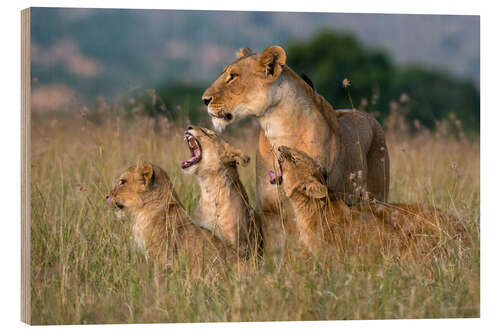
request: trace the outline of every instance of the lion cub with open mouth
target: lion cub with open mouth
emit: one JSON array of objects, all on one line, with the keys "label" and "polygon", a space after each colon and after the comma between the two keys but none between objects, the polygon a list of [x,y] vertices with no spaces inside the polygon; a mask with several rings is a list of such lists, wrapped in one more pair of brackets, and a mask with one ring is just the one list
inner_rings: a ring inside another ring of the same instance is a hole
[{"label": "lion cub with open mouth", "polygon": [[213,231],[216,236],[225,241],[237,250],[239,255],[246,257],[252,254],[261,254],[262,240],[260,221],[249,203],[247,194],[240,180],[237,169],[237,165],[246,166],[249,162],[250,158],[232,147],[214,132],[205,128],[189,125],[184,135],[191,157],[187,160],[181,162],[181,167],[185,172],[196,176],[201,190],[201,196],[193,217],[194,223]]},{"label": "lion cub with open mouth", "polygon": [[148,258],[155,260],[171,260],[172,254],[185,251],[192,264],[228,259],[235,255],[234,250],[224,244],[209,231],[193,224],[179,200],[167,173],[159,167],[147,162],[129,168],[120,175],[110,193],[106,198],[107,204],[113,208],[118,218],[128,213],[135,220],[132,228],[134,237],[139,246],[147,251]]},{"label": "lion cub with open mouth", "polygon": [[299,232],[299,240],[312,255],[329,256],[339,249],[345,253],[363,253],[366,257],[379,253],[387,257],[405,257],[411,254],[431,251],[446,238],[456,238],[462,230],[456,218],[442,212],[436,208],[421,204],[372,203],[349,208],[342,200],[329,195],[324,178],[317,163],[303,152],[281,145],[278,149],[278,160],[282,176],[282,185],[285,193],[290,200],[296,215],[296,225]]}]

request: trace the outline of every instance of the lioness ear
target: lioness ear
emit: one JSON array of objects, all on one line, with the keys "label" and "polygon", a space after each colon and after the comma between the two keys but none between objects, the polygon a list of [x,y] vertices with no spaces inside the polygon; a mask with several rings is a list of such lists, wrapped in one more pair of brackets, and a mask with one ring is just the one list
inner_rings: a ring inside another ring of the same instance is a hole
[{"label": "lioness ear", "polygon": [[144,183],[146,186],[152,182],[154,176],[154,172],[152,164],[146,162],[145,164],[144,162],[140,168],[140,171],[142,175]]},{"label": "lioness ear", "polygon": [[315,179],[307,179],[309,180],[305,182],[301,185],[301,189],[303,193],[310,197],[314,199],[321,199],[326,197],[328,193],[327,187],[319,182]]},{"label": "lioness ear", "polygon": [[244,57],[248,56],[252,54],[252,50],[250,48],[246,47],[244,48],[242,48],[236,53],[237,59],[240,59]]},{"label": "lioness ear", "polygon": [[258,61],[260,65],[264,67],[265,77],[273,81],[281,74],[283,66],[286,64],[286,54],[283,48],[279,46],[270,46],[264,50],[260,57]]}]

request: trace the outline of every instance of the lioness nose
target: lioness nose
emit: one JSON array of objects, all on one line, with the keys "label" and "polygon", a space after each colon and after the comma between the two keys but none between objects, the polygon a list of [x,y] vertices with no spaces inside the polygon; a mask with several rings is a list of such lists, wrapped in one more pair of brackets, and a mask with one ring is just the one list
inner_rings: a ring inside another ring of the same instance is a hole
[{"label": "lioness nose", "polygon": [[208,106],[212,99],[212,97],[205,97],[201,99],[203,100],[203,103],[207,106]]},{"label": "lioness nose", "polygon": [[189,130],[193,129],[194,128],[190,125],[188,125],[186,129]]}]

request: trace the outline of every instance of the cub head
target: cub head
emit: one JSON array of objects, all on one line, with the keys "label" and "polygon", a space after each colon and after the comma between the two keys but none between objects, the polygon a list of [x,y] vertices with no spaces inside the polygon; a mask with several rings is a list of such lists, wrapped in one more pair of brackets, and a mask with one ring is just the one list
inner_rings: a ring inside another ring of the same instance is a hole
[{"label": "cub head", "polygon": [[282,177],[282,185],[286,195],[290,198],[299,196],[303,198],[312,199],[319,199],[326,198],[329,193],[325,184],[325,177],[322,173],[318,164],[303,152],[284,146],[279,146],[277,155]]},{"label": "cub head", "polygon": [[234,167],[238,164],[244,166],[248,165],[250,158],[239,150],[232,147],[213,131],[205,128],[189,125],[184,134],[184,138],[187,143],[188,149],[191,155],[189,159],[181,161],[181,167],[185,172],[193,174],[199,174],[205,172],[217,172],[228,167]]},{"label": "cub head", "polygon": [[241,49],[237,54],[237,60],[224,68],[223,72],[204,93],[202,97],[203,102],[208,108],[208,112],[217,131],[224,129],[228,124],[246,116],[260,116],[271,106],[275,104],[279,98],[277,82],[286,64],[286,53],[280,46],[270,46],[260,54],[255,54],[248,48]]},{"label": "cub head", "polygon": [[114,209],[118,218],[122,218],[127,213],[134,213],[143,206],[148,197],[148,194],[154,190],[164,177],[164,171],[148,162],[145,162],[129,168],[122,173],[116,180],[113,187],[110,192],[106,197],[107,204]]}]

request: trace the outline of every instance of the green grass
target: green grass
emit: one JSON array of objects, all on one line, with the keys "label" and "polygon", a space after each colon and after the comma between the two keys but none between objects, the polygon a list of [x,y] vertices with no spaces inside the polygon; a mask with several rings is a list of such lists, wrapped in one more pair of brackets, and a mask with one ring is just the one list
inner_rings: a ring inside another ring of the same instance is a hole
[{"label": "green grass", "polygon": [[[40,324],[248,321],[471,317],[479,317],[479,257],[479,141],[474,139],[456,139],[449,135],[424,133],[413,138],[388,131],[391,166],[390,201],[430,203],[457,216],[465,227],[471,242],[466,246],[458,241],[448,242],[425,258],[415,258],[406,262],[391,261],[375,256],[368,259],[357,253],[339,257],[329,270],[320,270],[315,264],[300,257],[291,248],[284,263],[278,271],[267,257],[260,267],[241,272],[231,264],[218,269],[217,273],[195,278],[189,274],[189,266],[179,258],[170,268],[159,268],[148,262],[141,251],[136,248],[130,230],[130,221],[118,222],[105,203],[105,196],[116,176],[123,170],[141,159],[153,162],[168,172],[185,207],[192,212],[200,193],[193,177],[181,173],[178,162],[188,155],[182,140],[182,127],[142,118],[130,123],[112,115],[98,125],[68,116],[55,121],[45,117],[34,117],[32,131],[32,167],[31,171],[32,209],[31,241],[32,323]],[[226,134],[227,139],[252,157],[252,164],[239,171],[253,204],[255,200],[254,152],[256,147],[256,127],[247,126],[241,133],[235,128],[233,138]]]}]

